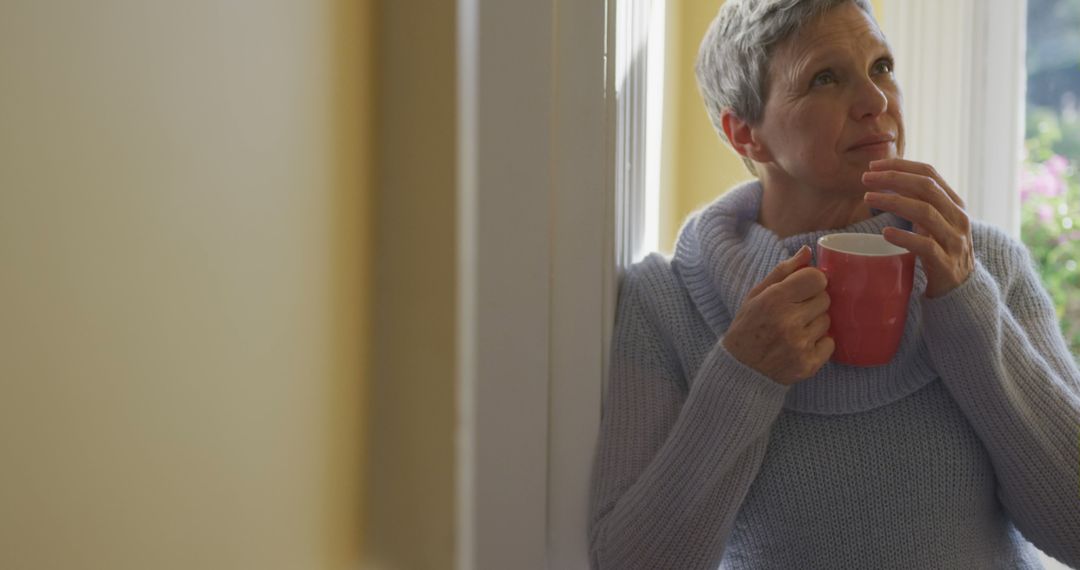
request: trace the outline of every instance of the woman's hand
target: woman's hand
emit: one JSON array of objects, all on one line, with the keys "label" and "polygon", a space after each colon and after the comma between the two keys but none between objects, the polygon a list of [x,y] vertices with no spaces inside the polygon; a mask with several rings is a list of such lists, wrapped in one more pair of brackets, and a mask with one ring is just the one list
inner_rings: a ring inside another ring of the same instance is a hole
[{"label": "woman's hand", "polygon": [[827,335],[830,323],[827,310],[831,301],[826,292],[827,279],[821,270],[808,266],[811,259],[811,248],[804,246],[795,256],[782,262],[761,282],[750,291],[722,340],[723,345],[731,355],[744,364],[781,384],[790,385],[813,376],[830,358],[835,348],[834,340]]},{"label": "woman's hand", "polygon": [[943,296],[965,282],[975,266],[970,220],[959,197],[930,165],[901,159],[887,159],[870,162],[870,170],[862,175],[863,183],[870,188],[892,191],[896,194],[869,192],[865,194],[865,202],[872,207],[894,213],[914,223],[915,233],[887,227],[883,234],[888,242],[911,251],[920,257],[927,279],[926,297],[933,298]]}]

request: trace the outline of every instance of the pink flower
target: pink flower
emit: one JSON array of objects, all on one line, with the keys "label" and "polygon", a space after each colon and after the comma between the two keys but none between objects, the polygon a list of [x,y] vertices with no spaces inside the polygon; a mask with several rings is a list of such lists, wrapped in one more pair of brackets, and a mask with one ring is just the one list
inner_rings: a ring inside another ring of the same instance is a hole
[{"label": "pink flower", "polygon": [[1035,182],[1035,175],[1029,168],[1025,168],[1021,173],[1021,181],[1020,185],[1021,199],[1022,202],[1026,202],[1035,192],[1034,184]]},{"label": "pink flower", "polygon": [[1067,234],[1060,235],[1056,240],[1056,245],[1062,245],[1067,243],[1071,241],[1075,241],[1080,240],[1080,231],[1074,231]]},{"label": "pink flower", "polygon": [[1041,222],[1045,223],[1049,223],[1053,219],[1054,215],[1054,211],[1053,207],[1048,204],[1040,204],[1037,211],[1037,214]]},{"label": "pink flower", "polygon": [[1065,173],[1069,166],[1068,160],[1058,155],[1054,155],[1044,163],[1035,165],[1021,173],[1021,199],[1024,203],[1034,195],[1038,195],[1052,198],[1062,195],[1066,190]]},{"label": "pink flower", "polygon": [[1044,163],[1046,170],[1055,177],[1060,179],[1068,168],[1070,162],[1065,157],[1055,154]]}]

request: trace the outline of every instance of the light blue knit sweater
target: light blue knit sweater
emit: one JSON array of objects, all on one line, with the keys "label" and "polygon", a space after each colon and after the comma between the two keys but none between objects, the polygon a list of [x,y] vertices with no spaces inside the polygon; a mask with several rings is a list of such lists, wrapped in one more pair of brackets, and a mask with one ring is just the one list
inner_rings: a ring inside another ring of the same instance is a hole
[{"label": "light blue knit sweater", "polygon": [[[655,254],[630,268],[621,285],[590,508],[589,538],[594,569],[932,569],[1041,568],[1029,541],[1065,563],[1080,566],[1080,375],[1059,331],[1054,311],[1023,246],[990,226],[977,224],[973,234],[978,266],[966,283],[939,299],[924,299],[926,276],[918,264],[904,339],[895,359],[886,366],[864,369],[829,363],[814,377],[788,388],[737,362],[719,343],[748,291],[781,261],[829,231],[780,238],[755,222],[761,203],[761,185],[754,181],[733,189],[686,222],[671,261]],[[879,233],[886,225],[911,227],[905,220],[884,212],[840,231]]]}]

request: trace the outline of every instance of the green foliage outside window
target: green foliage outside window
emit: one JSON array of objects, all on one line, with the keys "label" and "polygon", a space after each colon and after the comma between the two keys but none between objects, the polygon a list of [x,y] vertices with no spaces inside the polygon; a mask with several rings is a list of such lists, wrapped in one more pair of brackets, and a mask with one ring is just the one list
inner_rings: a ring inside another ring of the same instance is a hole
[{"label": "green foliage outside window", "polygon": [[1062,113],[1054,109],[1029,107],[1027,115],[1026,155],[1021,180],[1021,230],[1023,241],[1028,245],[1043,281],[1054,302],[1064,335],[1074,355],[1080,355],[1080,159],[1080,119],[1075,111]]},{"label": "green foliage outside window", "polygon": [[1021,237],[1029,248],[1045,285],[1053,300],[1065,338],[1074,355],[1080,355],[1080,214],[1080,0],[1028,0],[1026,67],[1027,71],[1026,152],[1021,179]]}]

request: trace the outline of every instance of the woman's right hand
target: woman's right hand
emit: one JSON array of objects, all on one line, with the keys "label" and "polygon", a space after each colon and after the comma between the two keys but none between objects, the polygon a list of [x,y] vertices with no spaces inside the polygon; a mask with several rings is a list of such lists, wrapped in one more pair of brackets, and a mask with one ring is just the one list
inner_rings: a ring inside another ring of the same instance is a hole
[{"label": "woman's right hand", "polygon": [[724,348],[740,362],[781,384],[791,385],[814,375],[830,358],[835,348],[834,340],[827,335],[830,323],[827,311],[830,303],[826,290],[827,278],[821,270],[810,266],[811,249],[805,245],[791,258],[782,262],[761,282],[750,291],[722,340]]}]

